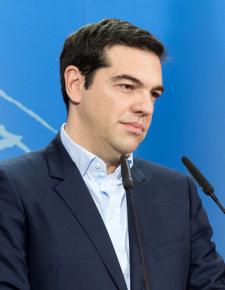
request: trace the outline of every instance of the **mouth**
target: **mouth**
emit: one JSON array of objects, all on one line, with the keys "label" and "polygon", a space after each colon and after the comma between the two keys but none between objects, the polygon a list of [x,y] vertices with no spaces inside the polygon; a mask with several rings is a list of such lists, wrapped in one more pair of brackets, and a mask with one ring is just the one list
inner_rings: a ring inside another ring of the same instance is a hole
[{"label": "mouth", "polygon": [[121,123],[128,131],[137,135],[142,135],[144,132],[144,126],[141,124],[134,122],[126,122],[128,123],[122,122],[124,123]]}]

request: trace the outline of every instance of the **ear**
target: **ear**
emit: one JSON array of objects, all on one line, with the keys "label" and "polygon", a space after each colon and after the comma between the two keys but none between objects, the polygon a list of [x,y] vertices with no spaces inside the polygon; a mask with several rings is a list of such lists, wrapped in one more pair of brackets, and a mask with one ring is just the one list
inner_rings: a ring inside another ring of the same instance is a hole
[{"label": "ear", "polygon": [[76,66],[70,65],[67,67],[66,68],[64,73],[65,85],[66,91],[69,98],[71,102],[75,104],[79,104],[81,102],[82,90],[84,86],[84,78],[80,71]]}]

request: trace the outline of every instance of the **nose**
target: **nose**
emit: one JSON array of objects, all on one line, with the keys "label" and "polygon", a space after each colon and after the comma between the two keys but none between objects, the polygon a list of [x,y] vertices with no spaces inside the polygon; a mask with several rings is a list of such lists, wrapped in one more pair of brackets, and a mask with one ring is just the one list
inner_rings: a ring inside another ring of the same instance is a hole
[{"label": "nose", "polygon": [[132,110],[133,112],[142,116],[145,116],[152,115],[154,111],[154,100],[151,96],[144,94],[146,95],[140,95],[136,97],[132,105]]}]

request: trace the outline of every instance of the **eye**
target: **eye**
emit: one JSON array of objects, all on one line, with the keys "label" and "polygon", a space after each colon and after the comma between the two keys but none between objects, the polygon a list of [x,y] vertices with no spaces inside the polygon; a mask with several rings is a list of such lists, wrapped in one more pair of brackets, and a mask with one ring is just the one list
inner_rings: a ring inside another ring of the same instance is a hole
[{"label": "eye", "polygon": [[152,92],[151,97],[153,102],[154,101],[155,102],[160,96],[161,94],[155,91],[156,92]]},{"label": "eye", "polygon": [[135,88],[135,86],[131,84],[119,84],[120,87],[125,90],[129,91],[133,91]]}]

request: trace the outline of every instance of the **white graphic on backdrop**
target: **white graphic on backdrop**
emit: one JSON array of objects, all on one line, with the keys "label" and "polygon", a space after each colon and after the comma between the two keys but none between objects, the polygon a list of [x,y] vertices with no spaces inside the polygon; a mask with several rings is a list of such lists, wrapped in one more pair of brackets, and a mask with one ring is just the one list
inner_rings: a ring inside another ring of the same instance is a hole
[{"label": "white graphic on backdrop", "polygon": [[[31,151],[27,145],[21,141],[23,138],[23,136],[16,135],[11,132],[9,132],[3,124],[0,124],[0,137],[4,138],[0,140],[0,150],[13,147],[16,146],[25,152],[29,152]],[[49,130],[54,133],[57,133],[57,130],[55,129],[50,125],[43,119],[33,111],[28,108],[25,106],[20,102],[8,95],[2,90],[0,88],[0,98],[1,98],[17,107],[19,109],[28,115],[43,126],[45,128]]]},{"label": "white graphic on backdrop", "polygon": [[15,146],[19,147],[22,151],[26,152],[30,152],[31,150],[21,141],[22,137],[11,133],[6,130],[5,126],[0,124],[0,136],[4,138],[0,140],[0,150],[1,150]]}]

